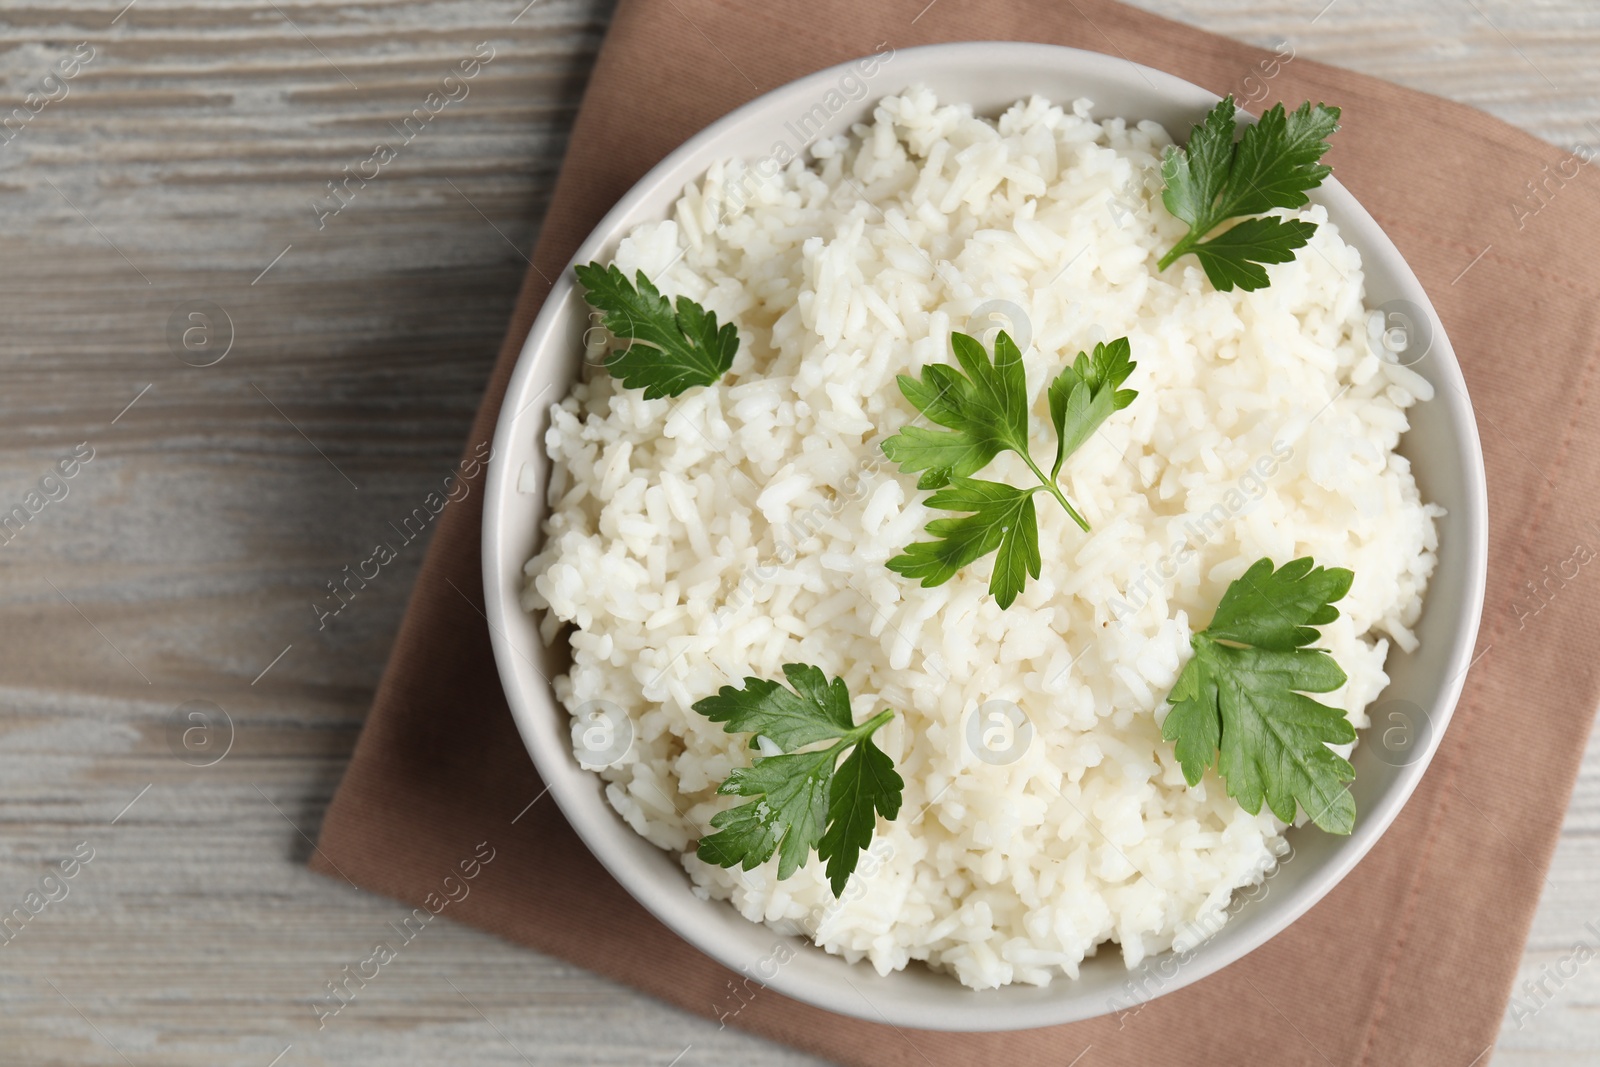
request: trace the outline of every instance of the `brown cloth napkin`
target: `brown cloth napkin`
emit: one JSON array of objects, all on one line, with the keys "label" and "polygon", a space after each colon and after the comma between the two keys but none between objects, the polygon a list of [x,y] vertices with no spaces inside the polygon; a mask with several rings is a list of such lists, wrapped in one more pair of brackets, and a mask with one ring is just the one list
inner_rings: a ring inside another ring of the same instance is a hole
[{"label": "brown cloth napkin", "polygon": [[[1345,881],[1302,920],[1239,963],[1127,1015],[1044,1030],[985,1035],[907,1031],[834,1016],[763,990],[730,1023],[846,1064],[1066,1064],[1092,1044],[1084,1064],[1477,1065],[1494,1042],[1600,693],[1600,637],[1579,609],[1590,574],[1572,572],[1597,540],[1600,445],[1590,394],[1600,330],[1600,179],[1560,150],[1466,107],[1297,57],[1269,81],[1276,98],[1338,102],[1347,119],[1330,158],[1342,180],[1393,238],[1429,292],[1459,354],[1477,410],[1488,470],[1492,528],[1487,608],[1476,665],[1433,765],[1393,828]],[[659,925],[605,874],[542,793],[502,696],[481,609],[480,499],[478,492],[443,514],[362,739],[325,821],[313,868],[419,906],[486,840],[495,857],[447,914],[632,985],[691,1011],[713,1016],[733,975]],[[963,39],[1030,39],[1119,54],[1222,92],[1237,92],[1272,54],[1104,0],[768,0],[623,0],[596,65],[534,260],[468,445],[468,455],[491,436],[512,364],[548,288],[582,238],[645,171],[689,135],[761,91],[875,49]]]}]

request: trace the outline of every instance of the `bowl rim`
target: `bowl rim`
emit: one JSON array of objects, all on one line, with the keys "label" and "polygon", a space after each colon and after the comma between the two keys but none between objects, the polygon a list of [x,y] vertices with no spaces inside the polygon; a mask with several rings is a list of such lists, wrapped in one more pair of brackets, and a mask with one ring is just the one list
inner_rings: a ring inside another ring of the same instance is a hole
[{"label": "bowl rim", "polygon": [[[582,241],[556,278],[519,351],[497,419],[489,462],[485,492],[482,537],[486,616],[497,667],[519,734],[563,816],[601,864],[641,906],[689,944],[734,972],[744,969],[749,959],[698,929],[707,903],[733,911],[730,901],[698,898],[687,880],[665,891],[632,857],[608,840],[607,826],[638,836],[595,789],[579,792],[573,772],[594,779],[571,759],[570,745],[549,745],[548,708],[537,707],[516,661],[528,656],[512,642],[512,620],[521,615],[522,561],[508,561],[503,540],[508,509],[527,505],[510,460],[521,414],[539,397],[526,398],[539,365],[561,355],[548,341],[561,310],[576,292],[572,266],[593,259],[620,235],[625,220],[664,183],[697,158],[696,176],[721,155],[711,151],[725,136],[781,101],[811,99],[860,62],[854,58],[790,81],[730,111],[669,152],[620,198]],[[1275,937],[1326,896],[1367,855],[1412,795],[1441,743],[1471,665],[1484,604],[1487,562],[1487,494],[1481,444],[1463,374],[1435,310],[1409,265],[1368,211],[1332,176],[1312,196],[1313,201],[1340,205],[1340,227],[1364,256],[1384,259],[1404,296],[1427,313],[1433,329],[1432,355],[1437,355],[1447,386],[1425,403],[1449,405],[1466,506],[1453,509],[1467,560],[1463,626],[1448,658],[1448,682],[1436,693],[1427,746],[1364,813],[1355,830],[1275,914],[1247,935],[1195,955],[1151,997],[1161,996],[1223,969]],[[1055,1025],[1109,1014],[1110,1005],[1088,1011],[1072,994],[1073,979],[1060,978],[1040,993],[1060,991],[1064,994],[1001,1006],[994,991],[971,992],[972,1010],[906,1011],[893,1018],[852,988],[829,988],[781,969],[760,985],[814,1006],[871,1021],[931,1030],[1000,1031]],[[1207,109],[1221,97],[1174,75],[1105,53],[1032,42],[962,41],[897,49],[893,56],[954,63],[1007,61],[1073,64],[1089,82],[1119,81],[1130,71],[1155,91],[1181,105]],[[898,90],[867,93],[868,103]],[[549,704],[564,711],[550,691]]]}]

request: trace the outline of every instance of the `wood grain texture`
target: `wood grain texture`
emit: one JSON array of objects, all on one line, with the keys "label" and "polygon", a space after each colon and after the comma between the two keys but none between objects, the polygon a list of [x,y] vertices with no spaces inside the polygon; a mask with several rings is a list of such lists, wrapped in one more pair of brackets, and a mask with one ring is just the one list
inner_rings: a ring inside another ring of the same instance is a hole
[{"label": "wood grain texture", "polygon": [[[0,914],[19,906],[56,862],[86,841],[95,858],[0,950],[0,1061],[31,1064],[644,1063],[693,1065],[814,1061],[678,1012],[565,964],[453,924],[433,924],[323,1029],[308,1003],[402,917],[400,906],[305,872],[303,862],[362,722],[421,554],[418,541],[320,631],[311,604],[451,470],[502,332],[607,15],[608,0],[335,3],[331,0],[0,2],[0,119],[33,92],[61,97],[12,127],[0,150],[0,511],[12,506],[81,441],[94,456],[0,553]],[[1560,145],[1600,138],[1600,9],[1584,0],[1206,0],[1145,0],[1141,5],[1219,32],[1354,68],[1477,105]],[[1523,966],[1538,1013],[1507,1019],[1494,1065],[1578,1065],[1600,1057],[1600,963],[1563,977],[1563,961],[1600,912],[1600,745],[1591,747]],[[199,700],[224,708],[232,724],[207,735],[228,754],[209,768],[179,760],[182,704]],[[495,50],[469,87],[406,142],[400,124],[481,41]],[[395,156],[320,225],[314,203],[372,154],[376,140],[397,146]],[[94,54],[64,86],[43,79],[83,41]],[[172,340],[207,312],[212,332]]]}]

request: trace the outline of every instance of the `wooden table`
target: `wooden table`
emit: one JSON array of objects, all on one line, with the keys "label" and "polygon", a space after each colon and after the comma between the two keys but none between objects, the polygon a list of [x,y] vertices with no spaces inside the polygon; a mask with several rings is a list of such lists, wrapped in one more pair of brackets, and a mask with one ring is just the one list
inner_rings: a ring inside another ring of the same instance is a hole
[{"label": "wooden table", "polygon": [[[81,441],[94,457],[0,554],[4,668],[0,703],[0,912],[21,904],[52,862],[83,842],[94,858],[0,952],[0,1061],[33,1064],[232,1064],[807,1063],[810,1059],[685,1015],[568,965],[454,924],[435,925],[322,1031],[308,1004],[402,912],[396,904],[310,874],[302,866],[360,727],[421,556],[410,549],[320,634],[309,604],[452,467],[497,346],[609,8],[605,0],[341,3],[330,0],[137,0],[0,2],[0,64],[8,110],[32,91],[54,97],[0,144],[4,284],[0,286],[0,502],[9,507]],[[1364,70],[1478,105],[1562,146],[1600,136],[1600,8],[1575,0],[1144,0],[1146,6],[1226,34]],[[1591,748],[1523,966],[1530,980],[1568,951],[1600,904],[1600,748]],[[1590,1064],[1600,1052],[1600,964],[1561,984],[1537,1019],[1503,1031],[1494,1064]],[[311,205],[478,40],[497,50],[470,90],[321,227]],[[206,723],[185,715],[214,705],[232,717],[232,748],[211,767],[177,759],[173,733]],[[71,80],[43,81],[83,41]]]}]

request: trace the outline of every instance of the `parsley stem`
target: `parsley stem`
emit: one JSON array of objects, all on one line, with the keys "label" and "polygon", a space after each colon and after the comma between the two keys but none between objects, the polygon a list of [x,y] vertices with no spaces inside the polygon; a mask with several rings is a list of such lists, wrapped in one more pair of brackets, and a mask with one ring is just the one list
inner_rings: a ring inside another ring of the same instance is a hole
[{"label": "parsley stem", "polygon": [[1158,271],[1164,270],[1199,243],[1198,236],[1200,232],[1198,226],[1182,239],[1158,261]]},{"label": "parsley stem", "polygon": [[886,708],[871,719],[855,727],[842,737],[836,748],[851,744],[870,736],[880,727],[889,721],[894,715],[893,709]]},{"label": "parsley stem", "polygon": [[1091,528],[1087,521],[1077,512],[1052,479],[1047,477],[1026,451],[1018,452],[1045,487],[1055,498],[1083,531],[1088,532]]}]

